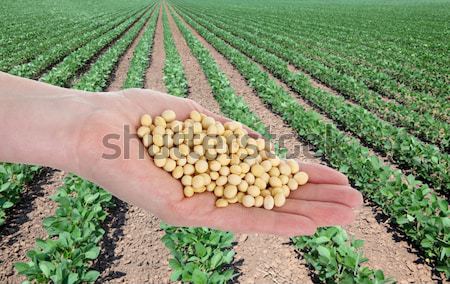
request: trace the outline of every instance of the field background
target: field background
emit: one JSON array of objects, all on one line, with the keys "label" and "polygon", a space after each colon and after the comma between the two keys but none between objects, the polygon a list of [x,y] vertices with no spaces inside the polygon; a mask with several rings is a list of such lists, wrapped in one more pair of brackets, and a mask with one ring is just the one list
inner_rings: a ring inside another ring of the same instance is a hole
[{"label": "field background", "polygon": [[313,237],[291,239],[264,235],[236,235],[210,230],[163,227],[157,218],[139,208],[123,203],[89,182],[54,169],[8,164],[0,165],[0,283],[17,283],[26,280],[61,283],[168,283],[174,281],[202,283],[447,283],[450,276],[450,218],[448,202],[450,183],[450,0],[382,0],[283,0],[226,0],[129,0],[125,1],[51,0],[3,0],[0,12],[0,71],[60,86],[93,91],[116,91],[127,88],[148,88],[192,99],[214,112],[235,119],[264,134],[290,137],[281,146],[286,148],[288,157],[331,166],[348,175],[352,185],[363,193],[365,202],[353,225],[343,228],[323,228]]}]

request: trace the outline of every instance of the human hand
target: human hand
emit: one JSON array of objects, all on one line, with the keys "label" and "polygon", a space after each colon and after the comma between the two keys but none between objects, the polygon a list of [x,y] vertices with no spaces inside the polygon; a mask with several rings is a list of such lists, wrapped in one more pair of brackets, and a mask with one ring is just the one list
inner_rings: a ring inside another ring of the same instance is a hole
[{"label": "human hand", "polygon": [[117,140],[117,145],[123,148],[124,136],[124,125],[129,125],[133,134],[142,114],[149,113],[154,117],[169,108],[175,111],[179,120],[185,120],[193,109],[211,115],[223,123],[228,120],[210,112],[191,100],[183,99],[148,90],[133,90],[94,96],[92,102],[99,108],[86,118],[78,136],[80,140],[77,142],[78,174],[98,184],[118,197],[151,212],[169,224],[180,226],[204,226],[237,232],[254,232],[276,234],[289,236],[314,234],[316,227],[349,224],[354,218],[353,208],[361,206],[362,200],[361,194],[349,186],[347,178],[338,172],[325,166],[300,163],[300,168],[310,175],[309,183],[298,190],[292,192],[284,206],[273,210],[267,210],[259,208],[245,208],[237,203],[224,208],[215,207],[215,195],[206,193],[197,194],[190,198],[184,198],[182,185],[168,173],[154,165],[147,152],[144,159],[139,157],[139,153],[144,148],[136,138],[129,146],[129,159],[124,159],[123,155],[114,159],[106,159],[101,156],[109,151],[102,142],[107,135],[118,134],[122,137]]}]

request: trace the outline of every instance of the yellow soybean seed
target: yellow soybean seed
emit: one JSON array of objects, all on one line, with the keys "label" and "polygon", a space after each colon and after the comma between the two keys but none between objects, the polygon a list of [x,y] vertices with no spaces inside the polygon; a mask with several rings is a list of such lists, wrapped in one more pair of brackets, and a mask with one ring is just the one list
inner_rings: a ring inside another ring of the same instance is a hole
[{"label": "yellow soybean seed", "polygon": [[224,186],[228,181],[228,180],[227,176],[221,176],[216,180],[216,184],[222,186]]},{"label": "yellow soybean seed", "polygon": [[256,178],[254,184],[256,186],[260,189],[263,190],[261,189],[266,189],[267,185],[267,184],[264,180],[260,178]]},{"label": "yellow soybean seed", "polygon": [[275,188],[271,188],[270,191],[271,195],[274,196],[279,193],[283,193],[284,192],[282,187],[273,187]]},{"label": "yellow soybean seed", "polygon": [[230,159],[227,154],[222,154],[218,156],[216,160],[223,166],[225,166],[229,165],[230,161]]},{"label": "yellow soybean seed", "polygon": [[242,204],[246,207],[253,207],[255,204],[255,198],[251,195],[245,195],[242,200]]},{"label": "yellow soybean seed", "polygon": [[151,133],[149,132],[151,132],[149,127],[145,126],[142,126],[138,128],[137,133],[138,137],[142,138],[146,135]]},{"label": "yellow soybean seed", "polygon": [[224,176],[228,176],[230,173],[230,171],[229,167],[225,166],[222,166],[220,170],[219,171],[220,175]]},{"label": "yellow soybean seed", "polygon": [[211,183],[212,182],[211,178],[208,174],[204,173],[199,175],[202,176],[204,183],[205,186]]},{"label": "yellow soybean seed", "polygon": [[154,135],[153,138],[153,144],[155,144],[155,145],[160,147],[164,146],[164,141],[163,136],[158,134],[159,135]]},{"label": "yellow soybean seed", "polygon": [[238,190],[236,186],[234,185],[226,185],[224,189],[224,195],[227,199],[231,199],[235,197],[237,194]]},{"label": "yellow soybean seed", "polygon": [[144,126],[150,127],[152,124],[152,118],[149,114],[145,114],[141,116],[140,121],[141,125]]},{"label": "yellow soybean seed", "polygon": [[173,132],[181,135],[182,134],[178,132],[181,132],[183,129],[183,123],[181,121],[175,120],[170,123],[170,128]]},{"label": "yellow soybean seed", "polygon": [[155,126],[152,131],[152,134],[155,135],[163,135],[167,132],[166,131],[165,127],[161,126]]},{"label": "yellow soybean seed", "polygon": [[285,185],[289,182],[289,177],[285,175],[280,175],[279,178],[284,186]]},{"label": "yellow soybean seed", "polygon": [[190,152],[189,146],[188,146],[185,144],[180,144],[178,148],[181,155],[184,156],[188,156]]},{"label": "yellow soybean seed", "polygon": [[190,175],[194,174],[195,170],[194,166],[190,164],[187,164],[183,166],[184,174],[185,175]]},{"label": "yellow soybean seed", "polygon": [[203,119],[202,118],[199,112],[194,110],[195,111],[191,111],[190,116],[190,118],[194,121],[199,122]]},{"label": "yellow soybean seed", "polygon": [[216,183],[215,182],[211,182],[206,186],[206,190],[209,192],[213,192],[216,187]]},{"label": "yellow soybean seed", "polygon": [[293,174],[297,174],[295,173],[299,172],[299,165],[297,161],[293,159],[290,159],[286,161],[289,166],[291,170],[292,175]]},{"label": "yellow soybean seed", "polygon": [[269,172],[269,175],[275,177],[276,177],[280,176],[280,172],[278,168],[276,167],[272,167]]},{"label": "yellow soybean seed", "polygon": [[220,198],[221,199],[217,199],[215,204],[216,206],[217,207],[222,208],[227,207],[229,203],[228,202],[226,199]]},{"label": "yellow soybean seed", "polygon": [[255,197],[255,205],[253,206],[260,208],[258,207],[262,207],[264,202],[264,197],[262,196],[259,196]]},{"label": "yellow soybean seed", "polygon": [[259,196],[261,192],[260,188],[259,188],[256,186],[249,186],[247,190],[247,192],[248,194],[253,196],[254,197]]},{"label": "yellow soybean seed", "polygon": [[249,185],[253,185],[255,181],[255,176],[251,173],[247,173],[245,176],[245,180]]},{"label": "yellow soybean seed", "polygon": [[192,186],[195,188],[200,188],[204,186],[205,185],[203,177],[199,175],[195,176],[194,176],[192,180]]},{"label": "yellow soybean seed", "polygon": [[206,191],[206,186],[203,186],[199,188],[195,188],[194,186],[194,192],[197,193],[202,193]]},{"label": "yellow soybean seed", "polygon": [[233,174],[237,174],[237,175],[241,174],[242,170],[240,166],[238,165],[232,165],[230,168],[230,172]]},{"label": "yellow soybean seed", "polygon": [[172,176],[176,179],[180,179],[183,175],[183,167],[179,166],[176,166],[174,170],[172,172]]},{"label": "yellow soybean seed", "polygon": [[241,203],[242,203],[242,200],[245,195],[246,194],[242,192],[238,192],[237,194],[238,202]]},{"label": "yellow soybean seed", "polygon": [[244,163],[240,163],[241,173],[244,173],[245,174],[249,172],[250,170],[250,166],[248,164]]},{"label": "yellow soybean seed", "polygon": [[263,175],[259,178],[263,179],[266,183],[269,183],[270,177],[271,176],[267,173],[263,173]]},{"label": "yellow soybean seed", "polygon": [[289,196],[291,191],[287,185],[283,185],[282,190],[283,188],[283,193],[287,199],[288,195]]},{"label": "yellow soybean seed", "polygon": [[234,174],[230,174],[228,177],[228,183],[232,185],[235,185],[236,186],[240,184],[242,179],[241,178],[239,175]]},{"label": "yellow soybean seed", "polygon": [[289,179],[289,181],[287,185],[288,186],[290,190],[296,190],[298,187],[298,181],[297,183],[296,179],[292,178],[293,179]]},{"label": "yellow soybean seed", "polygon": [[172,172],[176,167],[176,162],[173,160],[169,158],[168,159],[167,157],[166,162],[163,168],[163,169],[169,172]]},{"label": "yellow soybean seed", "polygon": [[238,197],[236,194],[236,196],[230,199],[227,199],[227,201],[231,204],[237,203],[239,200],[238,201]]},{"label": "yellow soybean seed", "polygon": [[160,152],[160,147],[159,147],[155,145],[151,145],[148,149],[148,151],[149,155],[153,157],[158,153]]},{"label": "yellow soybean seed", "polygon": [[223,196],[223,192],[224,190],[223,186],[219,186],[217,185],[214,190],[214,195],[217,197],[221,197]]},{"label": "yellow soybean seed", "polygon": [[203,160],[200,160],[195,163],[195,168],[198,173],[203,173],[207,172],[208,168],[208,164],[207,162]]},{"label": "yellow soybean seed", "polygon": [[186,186],[191,186],[192,184],[192,176],[186,175],[184,175],[181,179],[181,183]]},{"label": "yellow soybean seed", "polygon": [[265,172],[269,172],[272,168],[272,163],[268,160],[264,160],[266,161],[261,162],[261,166],[263,167]]},{"label": "yellow soybean seed", "polygon": [[269,190],[265,189],[263,191],[262,189],[260,195],[263,197],[270,196],[271,194],[271,192]]},{"label": "yellow soybean seed", "polygon": [[142,137],[142,140],[144,147],[148,148],[152,143],[153,139],[151,134],[147,134]]},{"label": "yellow soybean seed", "polygon": [[214,181],[218,179],[220,176],[218,172],[210,172],[209,174],[212,180],[214,180]]},{"label": "yellow soybean seed", "polygon": [[277,194],[273,197],[274,201],[274,205],[277,207],[281,207],[285,204],[286,200],[286,198],[284,194],[283,193],[279,193]]},{"label": "yellow soybean seed", "polygon": [[160,168],[164,167],[164,166],[166,162],[166,158],[160,157],[162,158],[159,158],[155,157],[154,160],[155,165]]},{"label": "yellow soybean seed", "polygon": [[215,127],[215,119],[211,117],[205,117],[204,119],[203,117],[201,124],[202,122],[202,125],[203,129],[207,129],[211,126],[214,125]]},{"label": "yellow soybean seed", "polygon": [[291,168],[286,164],[288,163],[283,162],[278,166],[281,174],[284,175],[289,176],[291,173]]},{"label": "yellow soybean seed", "polygon": [[210,125],[207,129],[207,130],[206,134],[209,135],[213,136],[218,135],[218,130],[215,124]]},{"label": "yellow soybean seed", "polygon": [[244,179],[238,186],[238,190],[241,192],[246,192],[249,186],[247,182]]},{"label": "yellow soybean seed", "polygon": [[276,167],[280,165],[281,161],[278,157],[275,157],[269,160],[271,161],[273,167]]},{"label": "yellow soybean seed", "polygon": [[167,125],[167,124],[164,118],[160,116],[156,116],[154,120],[154,125],[157,126],[161,126],[165,128]]},{"label": "yellow soybean seed", "polygon": [[194,194],[194,189],[190,186],[186,186],[183,191],[185,196],[188,197],[192,197]]},{"label": "yellow soybean seed", "polygon": [[218,161],[214,160],[212,161],[210,161],[209,164],[209,169],[212,171],[218,172],[220,170],[221,166],[221,165]]},{"label": "yellow soybean seed", "polygon": [[274,198],[270,195],[264,197],[264,201],[263,205],[265,209],[269,210],[273,209],[274,205]]},{"label": "yellow soybean seed", "polygon": [[309,178],[307,173],[305,172],[299,172],[294,175],[294,179],[297,181],[298,185],[303,185],[307,183]]},{"label": "yellow soybean seed", "polygon": [[274,176],[270,177],[269,182],[270,186],[273,187],[281,187],[282,185],[282,181],[277,177],[272,177]]},{"label": "yellow soybean seed", "polygon": [[256,164],[252,166],[251,169],[252,174],[256,177],[260,177],[265,173],[264,169],[261,165],[257,164]]},{"label": "yellow soybean seed", "polygon": [[182,167],[187,164],[187,159],[184,157],[180,158],[177,160],[177,165],[182,166]]},{"label": "yellow soybean seed", "polygon": [[176,115],[174,111],[172,110],[165,110],[161,115],[164,120],[168,123],[169,123],[175,120],[176,119]]}]

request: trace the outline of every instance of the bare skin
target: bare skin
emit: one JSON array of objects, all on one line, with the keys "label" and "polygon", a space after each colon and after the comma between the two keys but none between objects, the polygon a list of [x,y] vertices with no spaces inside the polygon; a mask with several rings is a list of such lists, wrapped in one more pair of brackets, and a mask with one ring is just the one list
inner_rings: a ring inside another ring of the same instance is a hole
[{"label": "bare skin", "polygon": [[104,93],[92,93],[56,87],[33,81],[12,76],[0,72],[0,131],[2,135],[0,142],[0,161],[42,165],[56,168],[74,173],[95,183],[119,198],[151,212],[169,224],[180,226],[203,226],[236,232],[277,234],[287,236],[313,234],[318,227],[350,224],[354,218],[354,209],[362,205],[362,195],[356,190],[351,188],[346,177],[340,173],[325,166],[300,163],[300,168],[310,175],[309,183],[290,195],[285,206],[270,211],[258,208],[245,208],[237,203],[225,208],[218,208],[214,206],[215,197],[211,194],[198,194],[191,198],[184,198],[181,184],[167,173],[154,165],[146,152],[143,158],[139,158],[139,152],[142,147],[137,139],[131,139],[129,159],[125,159],[123,154],[114,159],[104,158],[104,154],[111,154],[111,150],[103,142],[104,136],[113,134],[120,135],[120,139],[114,140],[114,144],[123,148],[124,136],[124,125],[128,125],[133,135],[141,114],[148,113],[155,117],[168,108],[174,110],[180,120],[185,120],[193,109],[210,115],[223,122],[228,120],[209,112],[194,101],[175,97],[149,90],[131,89],[118,92]]}]

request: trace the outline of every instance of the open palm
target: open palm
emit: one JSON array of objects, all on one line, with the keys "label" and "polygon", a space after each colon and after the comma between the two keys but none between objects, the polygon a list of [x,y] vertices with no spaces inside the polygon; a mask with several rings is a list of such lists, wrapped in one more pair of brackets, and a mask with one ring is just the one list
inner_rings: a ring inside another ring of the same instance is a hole
[{"label": "open palm", "polygon": [[[128,126],[133,134],[138,123],[140,115],[148,113],[155,117],[168,108],[175,111],[179,120],[185,120],[194,109],[212,116],[223,122],[228,121],[204,109],[198,104],[190,100],[178,98],[154,91],[133,89],[115,93],[109,93],[93,98],[92,102],[96,105],[96,111],[84,118],[84,125],[77,134],[77,173],[98,184],[118,197],[151,212],[169,224],[181,226],[204,226],[236,232],[258,232],[291,236],[313,234],[318,226],[346,225],[354,219],[353,209],[362,205],[361,194],[349,186],[347,178],[333,169],[320,165],[300,164],[301,170],[307,172],[310,177],[309,183],[298,190],[292,192],[283,207],[270,210],[259,208],[246,208],[236,203],[224,208],[215,208],[215,195],[209,193],[197,194],[191,198],[184,198],[181,183],[163,170],[155,166],[147,153],[143,151],[143,147],[136,138],[129,143],[129,147],[124,147],[125,137],[124,126]],[[112,149],[105,146],[105,137],[117,137],[113,144],[121,148],[120,156],[113,158],[105,158],[104,154],[111,154]],[[129,158],[124,158],[125,148],[129,148]]]}]

